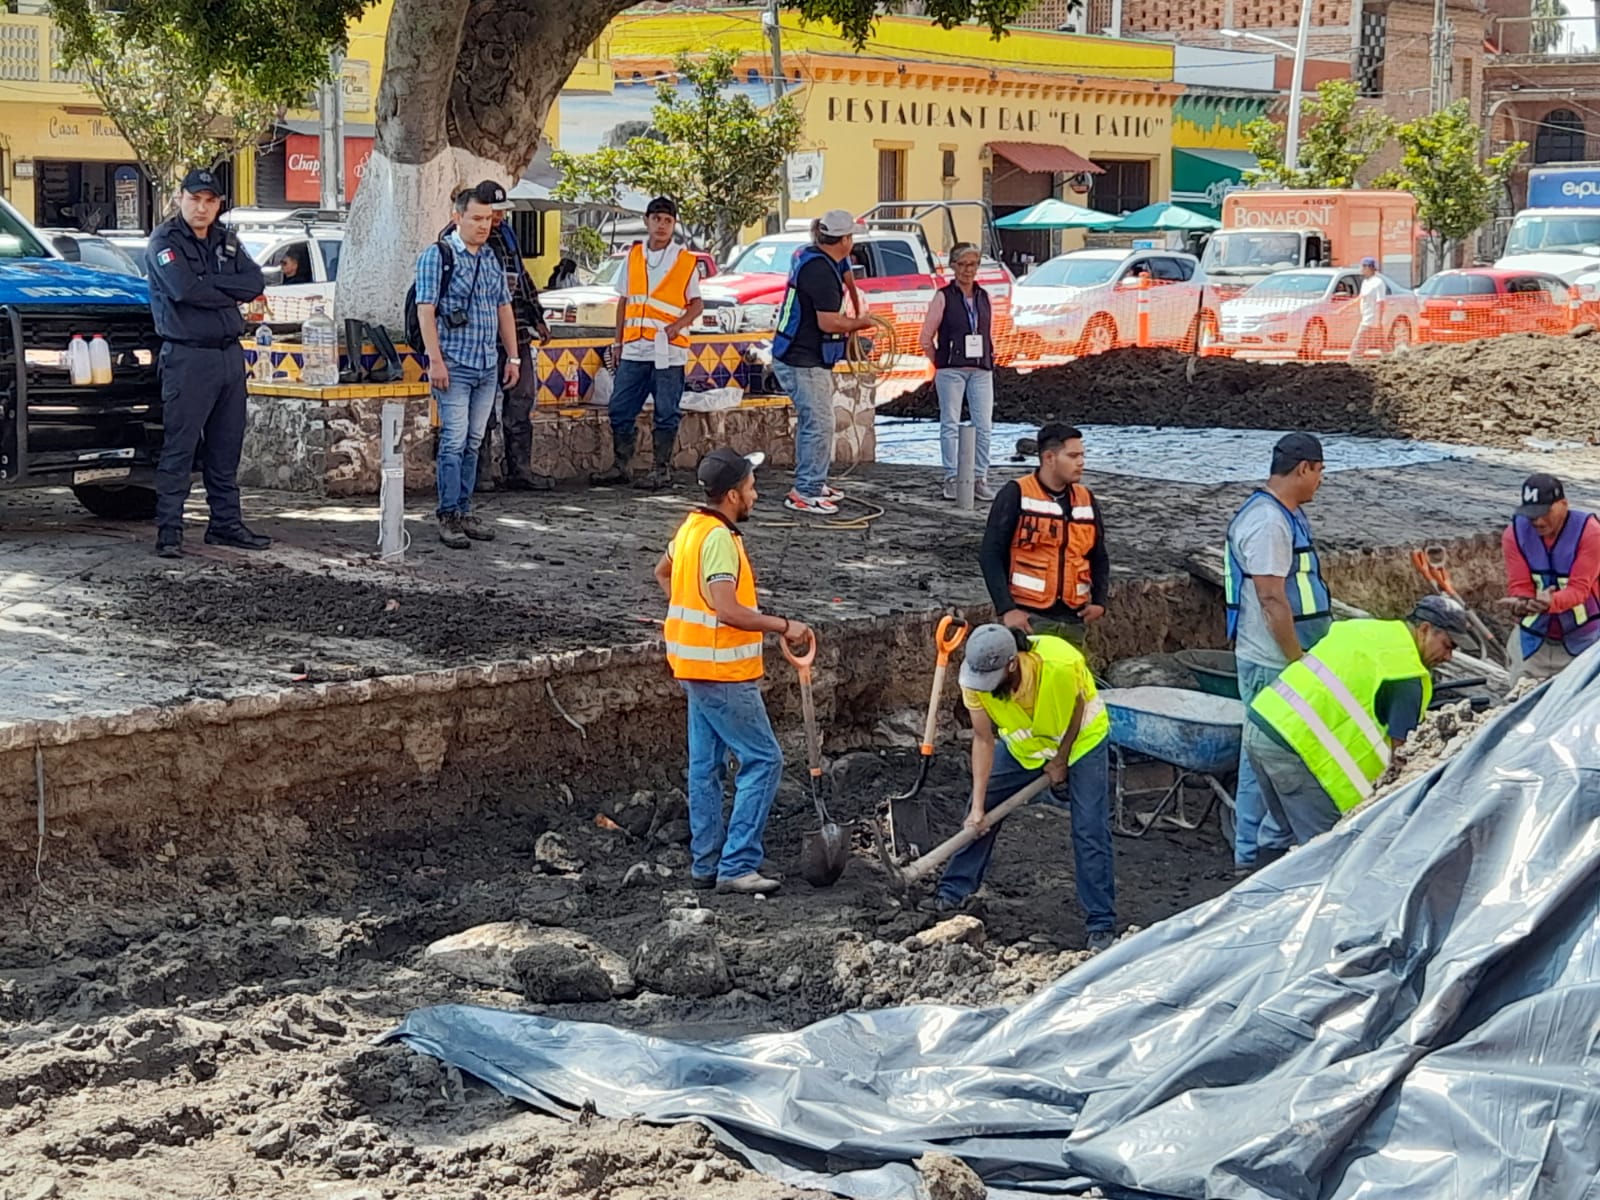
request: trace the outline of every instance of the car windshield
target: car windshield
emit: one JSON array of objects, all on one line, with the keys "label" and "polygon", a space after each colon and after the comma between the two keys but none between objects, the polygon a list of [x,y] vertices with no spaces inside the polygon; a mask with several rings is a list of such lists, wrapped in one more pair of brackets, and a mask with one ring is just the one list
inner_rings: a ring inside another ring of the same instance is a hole
[{"label": "car windshield", "polygon": [[1558,252],[1591,253],[1600,257],[1600,213],[1593,215],[1542,215],[1525,213],[1516,217],[1508,236],[1504,251],[1506,255],[1540,252]]},{"label": "car windshield", "polygon": [[1305,272],[1283,272],[1269,277],[1254,285],[1247,294],[1251,296],[1293,296],[1310,297],[1321,296],[1327,289],[1330,280],[1329,276]]},{"label": "car windshield", "polygon": [[259,263],[279,240],[281,235],[268,231],[239,231],[238,236],[239,242],[253,260]]},{"label": "car windshield", "polygon": [[1038,267],[1019,282],[1027,286],[1060,287],[1091,287],[1109,282],[1123,264],[1121,259],[1077,257],[1067,255],[1050,260]]},{"label": "car windshield", "polygon": [[1295,233],[1224,231],[1212,235],[1207,244],[1201,265],[1207,273],[1221,275],[1257,273],[1264,269],[1277,269],[1302,265],[1300,236]]},{"label": "car windshield", "polygon": [[1431,277],[1418,288],[1418,294],[1424,296],[1492,295],[1496,293],[1496,285],[1493,278],[1480,275],[1443,273]]},{"label": "car windshield", "polygon": [[607,258],[601,262],[594,272],[593,281],[594,285],[608,285],[614,283],[627,257],[619,255]]},{"label": "car windshield", "polygon": [[80,237],[76,239],[81,265],[110,273],[134,276],[141,274],[136,264],[127,253],[104,238],[96,237]]},{"label": "car windshield", "polygon": [[768,273],[787,274],[791,267],[793,259],[806,243],[783,241],[758,241],[747,248],[728,265],[728,273]]},{"label": "car windshield", "polygon": [[0,259],[19,258],[48,258],[53,256],[17,213],[0,204]]}]

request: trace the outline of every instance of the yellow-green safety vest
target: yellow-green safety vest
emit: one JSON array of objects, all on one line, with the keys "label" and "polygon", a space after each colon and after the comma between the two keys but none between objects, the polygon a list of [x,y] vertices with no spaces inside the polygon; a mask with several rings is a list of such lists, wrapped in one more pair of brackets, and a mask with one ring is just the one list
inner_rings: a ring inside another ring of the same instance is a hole
[{"label": "yellow-green safety vest", "polygon": [[1339,622],[1300,659],[1284,669],[1275,682],[1257,696],[1251,708],[1295,751],[1341,812],[1351,810],[1368,797],[1390,762],[1390,739],[1374,713],[1378,691],[1386,683],[1420,679],[1423,693],[1423,712],[1432,698],[1432,677],[1423,663],[1409,627],[1402,621],[1354,620]]},{"label": "yellow-green safety vest", "polygon": [[1068,729],[1080,694],[1085,698],[1085,710],[1078,735],[1071,748],[1068,762],[1073,763],[1105,740],[1109,733],[1109,718],[1082,654],[1065,640],[1052,636],[1037,636],[1030,639],[1030,649],[1042,659],[1034,710],[1031,714],[1012,698],[999,699],[988,693],[980,693],[981,705],[998,730],[1000,739],[1014,760],[1025,768],[1040,769],[1058,754],[1061,739]]}]

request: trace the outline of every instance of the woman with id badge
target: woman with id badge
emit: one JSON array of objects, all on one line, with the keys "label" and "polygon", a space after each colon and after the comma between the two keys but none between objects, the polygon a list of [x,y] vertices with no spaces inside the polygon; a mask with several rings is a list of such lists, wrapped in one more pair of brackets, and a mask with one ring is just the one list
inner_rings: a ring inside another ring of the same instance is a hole
[{"label": "woman with id badge", "polygon": [[956,500],[957,459],[963,400],[976,431],[975,498],[991,502],[995,494],[988,479],[994,395],[994,349],[992,337],[992,309],[989,295],[976,281],[982,257],[977,245],[959,242],[948,255],[955,281],[934,294],[919,336],[922,350],[935,364],[935,387],[940,405],[940,436],[944,499]]}]

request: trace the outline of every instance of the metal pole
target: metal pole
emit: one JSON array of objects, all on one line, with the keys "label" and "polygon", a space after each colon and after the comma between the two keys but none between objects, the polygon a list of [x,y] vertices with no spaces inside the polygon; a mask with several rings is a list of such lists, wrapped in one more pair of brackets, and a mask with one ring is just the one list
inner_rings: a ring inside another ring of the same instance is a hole
[{"label": "metal pole", "polygon": [[337,207],[337,175],[336,150],[337,142],[336,117],[332,92],[333,84],[325,80],[318,87],[319,143],[319,173],[320,207],[325,210]]},{"label": "metal pole", "polygon": [[[769,82],[772,103],[776,105],[785,95],[785,79],[779,5],[778,0],[769,0],[768,8],[763,17],[771,52],[771,78]],[[789,218],[790,204],[788,185],[788,168],[786,161],[778,193],[778,209],[781,229],[785,227]]]},{"label": "metal pole", "polygon": [[973,423],[967,422],[959,426],[958,459],[956,486],[958,509],[971,512],[974,508],[975,486],[976,429]]},{"label": "metal pole", "polygon": [[406,408],[401,402],[384,402],[380,419],[381,455],[380,525],[380,561],[397,563],[403,561],[405,550],[404,515],[404,475],[403,434]]},{"label": "metal pole", "polygon": [[343,98],[342,67],[344,55],[335,49],[330,56],[332,82],[330,90],[333,103],[335,183],[335,209],[343,211],[347,192],[345,142],[345,106]]},{"label": "metal pole", "polygon": [[1301,6],[1292,71],[1288,118],[1285,141],[1285,164],[1289,170],[1297,170],[1299,166],[1300,118],[1303,85],[1312,7],[1312,0],[1301,0]]}]

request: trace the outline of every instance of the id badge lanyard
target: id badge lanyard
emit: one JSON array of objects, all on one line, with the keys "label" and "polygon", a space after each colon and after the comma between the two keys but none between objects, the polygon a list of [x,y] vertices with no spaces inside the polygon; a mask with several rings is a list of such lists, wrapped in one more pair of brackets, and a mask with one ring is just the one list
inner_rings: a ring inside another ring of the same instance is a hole
[{"label": "id badge lanyard", "polygon": [[981,362],[984,356],[984,339],[979,330],[979,319],[975,296],[969,299],[964,294],[962,298],[968,315],[970,332],[965,339],[965,359]]}]

